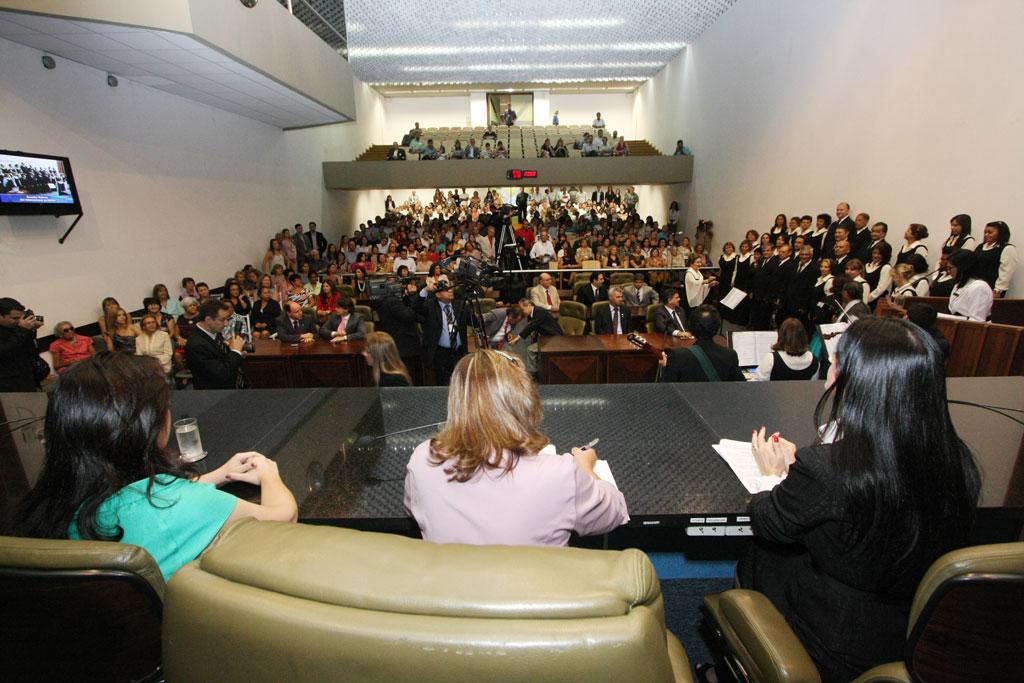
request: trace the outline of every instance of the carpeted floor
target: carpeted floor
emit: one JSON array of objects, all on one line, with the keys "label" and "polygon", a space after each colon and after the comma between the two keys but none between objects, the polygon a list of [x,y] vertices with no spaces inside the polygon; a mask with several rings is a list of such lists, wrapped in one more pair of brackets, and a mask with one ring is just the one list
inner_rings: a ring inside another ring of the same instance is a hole
[{"label": "carpeted floor", "polygon": [[666,623],[667,628],[679,638],[685,648],[692,667],[712,660],[710,650],[701,633],[700,626],[703,618],[702,603],[704,595],[720,592],[733,587],[733,579],[664,579],[660,581],[664,599]]}]

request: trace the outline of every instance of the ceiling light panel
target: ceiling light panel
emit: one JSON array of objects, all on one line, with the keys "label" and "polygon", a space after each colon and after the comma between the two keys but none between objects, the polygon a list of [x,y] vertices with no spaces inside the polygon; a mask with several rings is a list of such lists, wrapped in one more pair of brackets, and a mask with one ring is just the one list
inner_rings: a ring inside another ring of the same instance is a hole
[{"label": "ceiling light panel", "polygon": [[597,82],[651,77],[725,12],[736,0],[606,0],[602,2],[569,0],[554,4],[546,0],[521,0],[511,6],[477,0],[458,2],[433,0],[412,4],[395,0],[345,0],[349,60],[357,76],[365,82],[380,84],[475,83],[524,83],[535,81]]}]

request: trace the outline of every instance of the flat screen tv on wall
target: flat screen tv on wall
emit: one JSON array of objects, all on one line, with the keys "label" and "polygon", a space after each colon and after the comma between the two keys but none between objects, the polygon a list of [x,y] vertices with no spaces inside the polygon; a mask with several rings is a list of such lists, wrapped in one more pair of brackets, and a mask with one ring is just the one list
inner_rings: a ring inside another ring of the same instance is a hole
[{"label": "flat screen tv on wall", "polygon": [[15,215],[66,215],[82,213],[81,204],[68,157],[28,153],[18,151],[0,150],[0,214]]}]

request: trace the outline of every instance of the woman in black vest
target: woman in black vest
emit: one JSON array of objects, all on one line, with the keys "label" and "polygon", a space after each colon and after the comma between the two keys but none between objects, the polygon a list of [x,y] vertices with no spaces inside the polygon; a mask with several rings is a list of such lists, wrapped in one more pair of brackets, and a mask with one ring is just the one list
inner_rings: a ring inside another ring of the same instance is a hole
[{"label": "woman in black vest", "polygon": [[896,259],[897,264],[909,262],[911,257],[915,254],[920,255],[927,263],[928,250],[922,241],[928,237],[928,230],[926,226],[916,223],[910,223],[904,235],[905,241],[900,249]]},{"label": "woman in black vest", "polygon": [[748,294],[732,311],[726,309],[724,317],[732,323],[743,326],[748,324],[750,317],[750,295],[753,282],[753,254],[751,241],[745,239],[740,243],[739,254],[735,261],[735,272],[732,286]]},{"label": "woman in black vest", "polygon": [[887,262],[890,256],[886,249],[881,246],[875,246],[871,251],[871,260],[864,268],[863,277],[868,282],[870,289],[868,300],[869,305],[874,308],[880,298],[887,296],[891,289],[891,267]]},{"label": "woman in black vest", "polygon": [[819,362],[809,350],[808,338],[803,324],[797,319],[792,317],[784,320],[778,331],[777,343],[772,346],[772,352],[764,355],[755,375],[759,381],[802,380],[812,380],[818,375]]},{"label": "woman in black vest", "polygon": [[948,270],[950,257],[957,249],[945,245],[940,256],[937,272],[929,279],[929,295],[933,297],[949,297],[956,282]]},{"label": "woman in black vest", "polygon": [[965,249],[974,250],[976,247],[976,241],[971,234],[971,217],[966,214],[959,214],[950,219],[950,235],[944,243],[943,247],[949,247],[954,250],[959,249]]},{"label": "woman in black vest", "polygon": [[975,251],[978,257],[978,276],[990,285],[996,298],[1004,297],[1011,284],[1013,273],[1017,264],[1017,254],[1014,246],[1009,243],[1010,237],[1010,229],[1004,221],[995,221],[987,224],[984,231],[983,243]]}]

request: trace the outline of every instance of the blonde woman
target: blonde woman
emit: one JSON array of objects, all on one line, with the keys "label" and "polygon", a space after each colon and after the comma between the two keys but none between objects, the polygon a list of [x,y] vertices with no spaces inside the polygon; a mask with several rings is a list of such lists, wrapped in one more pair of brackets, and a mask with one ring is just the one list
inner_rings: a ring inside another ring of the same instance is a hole
[{"label": "blonde woman", "polygon": [[165,374],[169,374],[171,370],[173,351],[170,335],[166,332],[159,329],[159,319],[154,314],[147,314],[142,317],[141,322],[142,333],[135,338],[135,354],[155,358],[160,364]]},{"label": "blonde woman", "polygon": [[375,385],[382,387],[399,387],[412,386],[412,380],[407,368],[400,358],[398,350],[393,338],[389,334],[382,332],[370,332],[366,337],[363,355],[371,369]]},{"label": "blonde woman", "polygon": [[106,337],[109,351],[124,351],[134,354],[136,347],[136,338],[142,333],[133,322],[128,313],[123,309],[119,309],[111,315],[109,311],[106,319],[109,333]]},{"label": "blonde woman", "polygon": [[914,271],[913,267],[905,263],[900,263],[892,268],[892,277],[893,291],[892,296],[896,298],[917,296],[917,291],[913,283]]},{"label": "blonde woman", "polygon": [[544,414],[537,388],[517,357],[496,350],[481,350],[463,357],[453,370],[448,397],[448,416],[444,431],[418,445],[409,460],[405,482],[405,506],[417,522],[425,540],[441,543],[566,546],[572,531],[582,535],[603,534],[629,521],[624,495],[612,484],[599,480],[593,471],[598,456],[592,448],[573,448],[572,455],[560,454],[538,430]]}]

